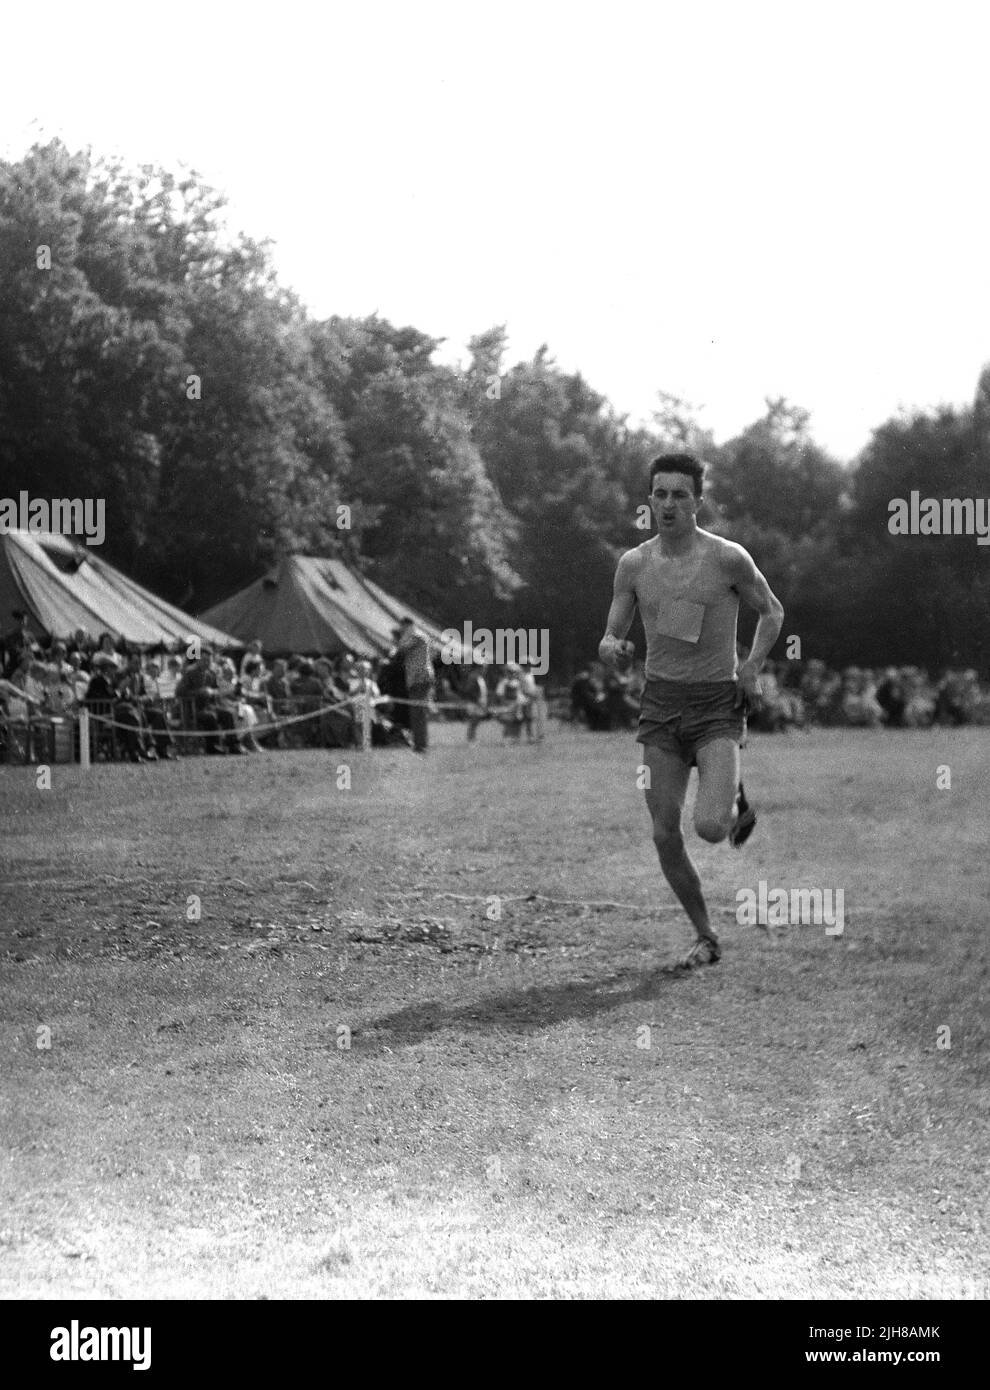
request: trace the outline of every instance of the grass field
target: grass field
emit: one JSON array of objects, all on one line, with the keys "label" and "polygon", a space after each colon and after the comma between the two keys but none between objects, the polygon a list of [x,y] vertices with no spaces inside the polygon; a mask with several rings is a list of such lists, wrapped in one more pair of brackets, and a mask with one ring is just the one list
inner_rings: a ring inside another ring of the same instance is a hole
[{"label": "grass field", "polygon": [[[751,740],[745,778],[761,823],[741,854],[688,837],[723,928],[723,962],[684,978],[665,972],[693,938],[658,874],[630,736],[556,732],[539,748],[506,747],[489,725],[472,751],[458,725],[435,729],[432,754],[288,752],[150,766],[53,767],[53,790],[37,790],[34,768],[0,768],[0,1046],[3,1058],[0,1207],[0,1294],[6,1297],[987,1297],[987,863],[990,730],[813,733]],[[768,885],[844,889],[845,931],[737,926],[736,891]],[[951,789],[936,788],[938,766],[951,768]]]}]

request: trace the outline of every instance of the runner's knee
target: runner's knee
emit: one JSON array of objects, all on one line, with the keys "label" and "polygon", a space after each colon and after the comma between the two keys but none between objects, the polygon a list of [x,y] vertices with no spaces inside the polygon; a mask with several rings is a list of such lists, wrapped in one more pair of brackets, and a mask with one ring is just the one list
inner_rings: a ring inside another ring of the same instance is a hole
[{"label": "runner's knee", "polygon": [[731,822],[729,818],[723,819],[711,814],[696,815],[694,823],[696,832],[701,838],[710,843],[719,843],[727,837]]},{"label": "runner's knee", "polygon": [[653,826],[653,840],[658,852],[662,854],[674,848],[679,844],[683,845],[683,838],[679,818],[676,823],[668,819],[655,819]]}]

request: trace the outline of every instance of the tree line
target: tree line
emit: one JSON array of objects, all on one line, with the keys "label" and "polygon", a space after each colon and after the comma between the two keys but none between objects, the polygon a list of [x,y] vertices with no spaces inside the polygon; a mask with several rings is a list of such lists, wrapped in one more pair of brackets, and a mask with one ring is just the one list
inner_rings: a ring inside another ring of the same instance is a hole
[{"label": "tree line", "polygon": [[887,522],[894,497],[986,497],[990,460],[990,369],[982,374],[971,407],[905,415],[882,423],[855,464],[845,468],[814,441],[807,413],[785,400],[768,399],[765,414],[729,441],[717,445],[690,405],[662,392],[650,427],[633,427],[578,373],[562,372],[545,346],[530,361],[507,365],[507,330],[496,325],[472,339],[461,370],[436,363],[438,339],[377,317],[315,319],[276,278],[268,246],[228,230],[224,197],[198,177],[147,165],[136,170],[53,141],[0,168],[0,497],[105,497],[108,559],[175,603],[197,612],[257,577],[286,551],[341,556],[442,623],[549,628],[551,671],[560,678],[593,655],[602,630],[617,555],[646,536],[635,524],[647,491],[648,462],[660,451],[690,449],[708,462],[710,481],[702,523],[749,547],[787,608],[785,633],[801,636],[801,654],[834,663],[990,666],[990,551],[972,536],[892,535]]}]

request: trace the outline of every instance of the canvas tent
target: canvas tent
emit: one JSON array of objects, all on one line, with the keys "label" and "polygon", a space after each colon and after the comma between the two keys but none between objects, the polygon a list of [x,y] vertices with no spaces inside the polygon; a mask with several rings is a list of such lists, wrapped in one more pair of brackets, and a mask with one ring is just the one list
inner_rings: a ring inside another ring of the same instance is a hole
[{"label": "canvas tent", "polygon": [[141,648],[189,641],[193,636],[224,650],[239,646],[234,636],[191,616],[160,599],[122,574],[88,547],[65,536],[44,532],[13,530],[0,533],[0,637],[9,635],[20,626],[12,610],[27,612],[34,635],[66,640],[82,627],[95,638],[104,631]]},{"label": "canvas tent", "polygon": [[345,650],[359,656],[372,657],[385,654],[393,644],[392,631],[402,617],[410,617],[427,634],[439,642],[441,629],[341,561],[294,555],[282,559],[275,570],[201,615],[203,620],[234,634],[243,645],[260,638],[265,655],[308,654],[334,655]]}]

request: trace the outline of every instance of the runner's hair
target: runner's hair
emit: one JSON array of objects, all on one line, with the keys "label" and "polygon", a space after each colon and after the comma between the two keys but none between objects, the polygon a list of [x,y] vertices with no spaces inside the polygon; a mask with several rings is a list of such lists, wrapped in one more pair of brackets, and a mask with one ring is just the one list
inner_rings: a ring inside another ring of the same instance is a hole
[{"label": "runner's hair", "polygon": [[680,454],[660,455],[653,460],[650,467],[650,491],[652,492],[655,476],[660,472],[684,474],[692,479],[695,496],[699,498],[702,496],[705,470],[705,464],[691,454],[684,453]]}]

